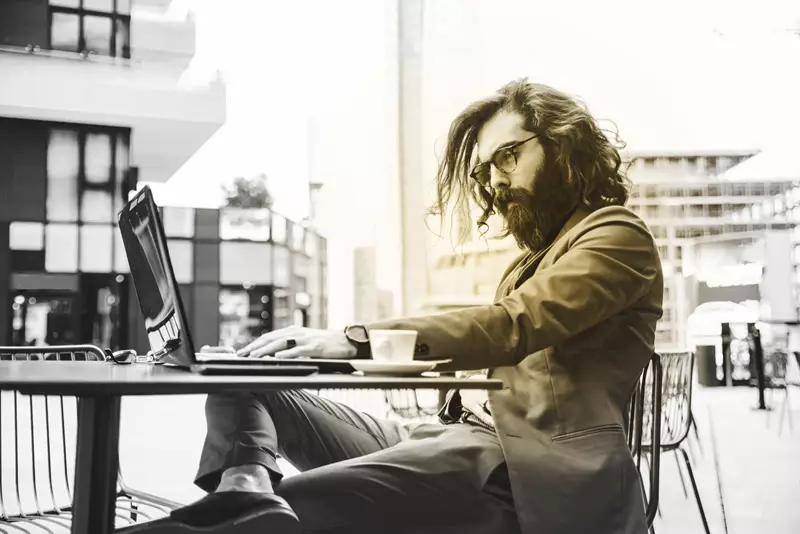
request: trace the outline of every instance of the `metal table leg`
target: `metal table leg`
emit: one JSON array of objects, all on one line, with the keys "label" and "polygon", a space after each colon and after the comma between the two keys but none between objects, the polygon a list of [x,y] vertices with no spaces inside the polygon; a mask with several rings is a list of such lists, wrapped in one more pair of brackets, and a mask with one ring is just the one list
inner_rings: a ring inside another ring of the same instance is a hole
[{"label": "metal table leg", "polygon": [[757,409],[762,410],[769,410],[765,403],[765,390],[766,386],[765,381],[765,367],[763,351],[763,347],[761,342],[760,331],[753,325],[750,331],[752,338],[754,347],[754,354],[757,384],[758,390],[758,404]]},{"label": "metal table leg", "polygon": [[72,534],[111,534],[114,530],[114,518],[118,465],[118,454],[121,400],[119,396],[105,395],[107,396],[81,397],[78,401],[78,426]]}]

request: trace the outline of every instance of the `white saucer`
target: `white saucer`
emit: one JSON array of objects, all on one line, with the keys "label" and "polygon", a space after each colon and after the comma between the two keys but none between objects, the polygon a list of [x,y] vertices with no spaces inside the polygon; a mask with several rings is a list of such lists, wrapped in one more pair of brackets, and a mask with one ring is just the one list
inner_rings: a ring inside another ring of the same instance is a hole
[{"label": "white saucer", "polygon": [[378,375],[417,375],[431,370],[435,368],[437,364],[450,362],[452,360],[448,359],[447,360],[427,361],[414,361],[399,363],[370,360],[349,360],[349,362],[356,371],[360,371],[365,374]]}]

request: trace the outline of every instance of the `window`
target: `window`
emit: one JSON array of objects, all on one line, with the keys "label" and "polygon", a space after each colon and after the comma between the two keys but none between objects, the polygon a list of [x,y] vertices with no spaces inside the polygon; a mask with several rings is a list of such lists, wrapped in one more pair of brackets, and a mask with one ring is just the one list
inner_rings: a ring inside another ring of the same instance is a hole
[{"label": "window", "polygon": [[286,243],[287,237],[287,220],[283,216],[273,213],[272,216],[272,239],[275,243],[282,244]]},{"label": "window", "polygon": [[188,208],[165,206],[162,211],[162,219],[165,232],[168,237],[175,237],[190,238],[194,237],[195,215],[195,210],[192,208]]},{"label": "window", "polygon": [[193,282],[194,262],[194,244],[191,240],[183,239],[168,239],[168,245],[169,253],[176,279],[179,284],[189,284]]},{"label": "window", "polygon": [[110,225],[85,225],[80,227],[80,271],[87,273],[108,273],[112,271],[113,255],[112,249],[113,245],[113,237],[115,229]]},{"label": "window", "polygon": [[46,208],[46,216],[49,221],[68,222],[78,221],[78,191],[80,167],[80,149],[79,132],[75,130],[53,128],[50,133],[47,157],[47,168],[48,180]]},{"label": "window", "polygon": [[706,174],[712,175],[716,175],[719,171],[718,170],[718,158],[713,156],[705,158],[705,170]]},{"label": "window", "polygon": [[292,250],[297,251],[304,251],[305,245],[306,234],[305,233],[305,228],[299,224],[292,224],[291,229],[292,242],[291,243]]},{"label": "window", "polygon": [[11,222],[9,226],[9,249],[16,250],[41,251],[44,247],[44,227],[42,223],[30,222]]},{"label": "window", "polygon": [[288,288],[291,283],[291,259],[289,249],[284,247],[279,246],[274,248],[274,285],[278,287]]},{"label": "window", "polygon": [[114,149],[113,140],[113,135],[106,132],[88,132],[85,136],[85,156],[84,171],[86,182],[93,184],[108,184],[112,178],[112,154]]},{"label": "window", "polygon": [[78,226],[67,224],[53,224],[45,226],[45,269],[49,272],[61,272],[65,273],[76,272],[78,269]]},{"label": "window", "polygon": [[50,27],[50,49],[117,57],[130,58],[130,0],[50,0],[49,5]]},{"label": "window", "polygon": [[128,149],[130,132],[122,129],[77,125],[73,127],[55,127],[51,129],[47,157],[48,179],[47,190],[46,219],[51,222],[76,222],[110,224],[115,223],[115,215],[122,207],[126,174],[129,168]]},{"label": "window", "polygon": [[257,284],[272,284],[272,269],[273,255],[272,247],[268,244],[227,241],[223,241],[220,245],[220,283],[230,285],[240,285],[244,283]]}]

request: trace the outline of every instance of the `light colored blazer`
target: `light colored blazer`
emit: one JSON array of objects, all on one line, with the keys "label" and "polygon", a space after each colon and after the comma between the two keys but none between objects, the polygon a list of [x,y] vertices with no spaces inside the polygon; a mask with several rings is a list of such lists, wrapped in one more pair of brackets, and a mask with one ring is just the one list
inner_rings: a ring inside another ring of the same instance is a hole
[{"label": "light colored blazer", "polygon": [[517,514],[524,534],[611,533],[646,533],[643,494],[624,434],[628,403],[635,383],[654,352],[655,326],[662,313],[663,278],[661,264],[652,234],[642,220],[627,208],[612,205],[592,212],[578,208],[547,250],[519,256],[503,275],[494,303],[427,317],[398,319],[369,324],[367,328],[411,329],[419,331],[415,358],[425,360],[453,359],[450,370],[490,369],[490,376],[504,380],[504,389],[489,392],[490,407],[508,467]]}]

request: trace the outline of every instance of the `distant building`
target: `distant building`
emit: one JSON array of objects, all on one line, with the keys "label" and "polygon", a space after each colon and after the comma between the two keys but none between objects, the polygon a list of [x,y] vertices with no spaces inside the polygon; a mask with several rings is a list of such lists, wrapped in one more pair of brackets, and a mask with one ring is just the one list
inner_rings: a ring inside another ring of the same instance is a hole
[{"label": "distant building", "polygon": [[[689,344],[686,325],[689,316],[700,303],[716,292],[706,291],[707,297],[703,297],[702,287],[708,287],[707,278],[724,275],[744,262],[763,264],[764,257],[752,243],[764,240],[768,231],[790,229],[794,224],[788,219],[775,216],[771,206],[775,197],[784,198],[792,189],[793,181],[784,177],[771,178],[766,176],[735,176],[734,169],[756,155],[756,151],[742,152],[729,151],[722,153],[636,153],[629,174],[633,184],[628,206],[640,215],[650,227],[656,239],[665,272],[664,314],[658,325],[656,344],[663,347],[684,347]],[[759,276],[754,276],[749,280],[731,280],[728,287],[755,286],[755,293],[750,292],[751,300],[759,300]],[[716,272],[698,270],[701,247],[706,249],[704,265],[717,264]],[[771,208],[761,213],[762,207],[768,204]],[[711,284],[719,286],[722,282],[714,280]],[[729,295],[737,295],[738,291],[730,291]],[[744,254],[730,254],[737,250]]]}]

